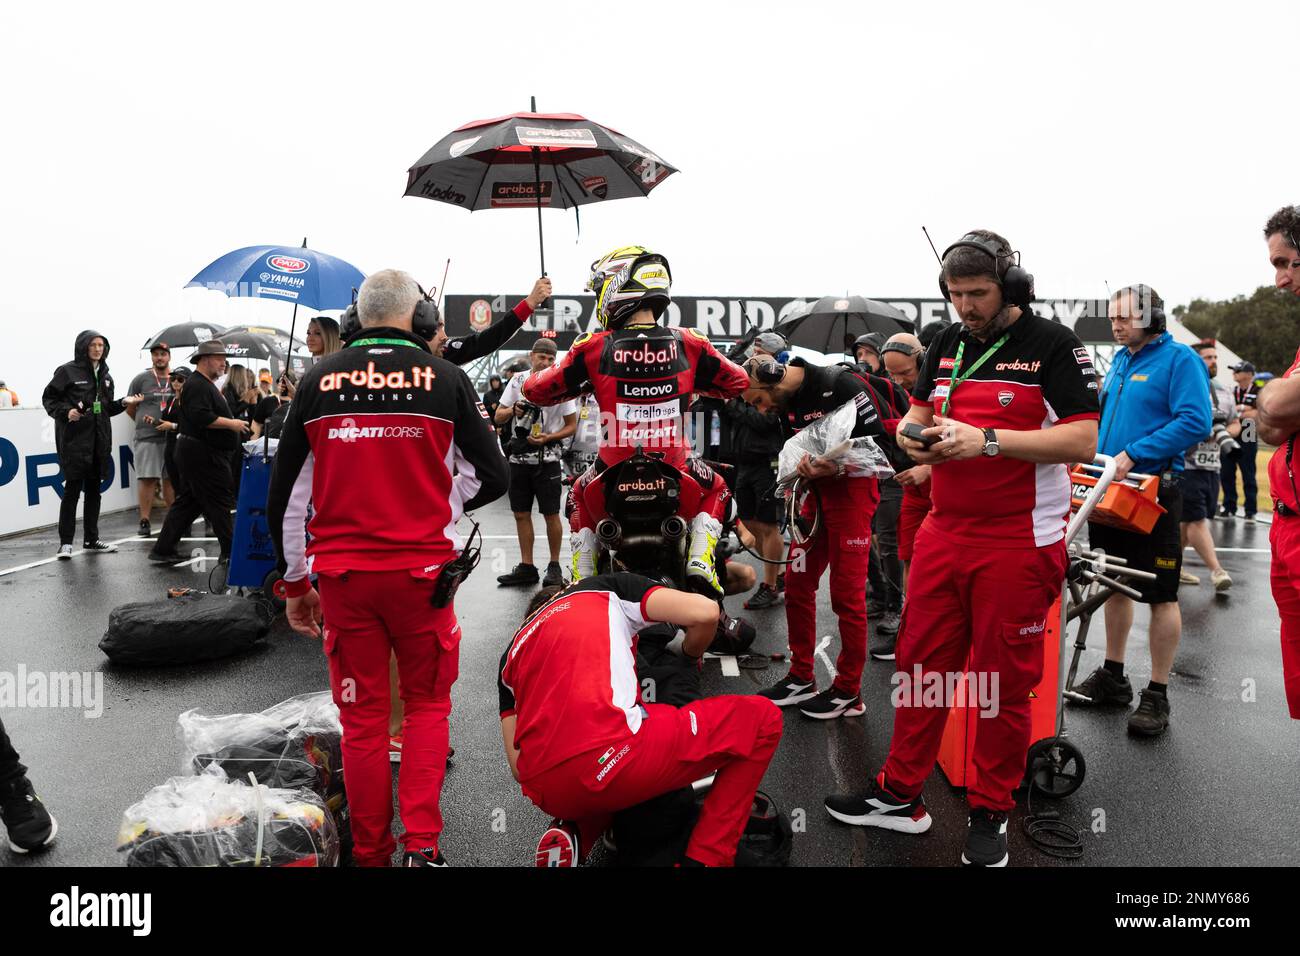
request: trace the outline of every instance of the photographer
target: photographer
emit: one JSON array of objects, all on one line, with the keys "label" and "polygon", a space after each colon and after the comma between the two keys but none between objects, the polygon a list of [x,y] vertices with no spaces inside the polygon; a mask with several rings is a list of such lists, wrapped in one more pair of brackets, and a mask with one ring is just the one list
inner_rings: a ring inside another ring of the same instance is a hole
[{"label": "photographer", "polygon": [[[1116,291],[1108,304],[1113,337],[1120,346],[1103,385],[1099,452],[1113,456],[1117,465],[1114,481],[1122,481],[1130,472],[1160,476],[1158,501],[1166,510],[1147,535],[1089,522],[1089,545],[1126,560],[1129,567],[1156,574],[1156,580],[1131,582],[1151,609],[1150,638],[1151,678],[1127,724],[1131,733],[1156,737],[1167,730],[1171,713],[1166,689],[1181,634],[1181,616],[1177,596],[1182,564],[1181,520],[1184,508],[1183,479],[1185,450],[1212,432],[1212,420],[1205,366],[1188,346],[1176,342],[1167,331],[1162,299],[1149,286],[1138,285]],[[1106,653],[1103,665],[1072,689],[1094,705],[1127,705],[1133,698],[1132,686],[1124,673],[1125,654],[1133,617],[1133,600],[1117,593],[1105,603]]]},{"label": "photographer", "polygon": [[1242,422],[1241,434],[1237,436],[1238,446],[1234,451],[1221,453],[1221,482],[1223,494],[1222,517],[1235,517],[1237,508],[1236,472],[1240,469],[1243,495],[1242,502],[1245,521],[1253,523],[1256,519],[1258,495],[1256,467],[1259,446],[1256,425],[1257,411],[1256,404],[1259,392],[1255,379],[1256,370],[1253,364],[1244,361],[1231,367],[1235,384],[1232,394],[1236,413]]},{"label": "photographer", "polygon": [[[1281,647],[1284,683],[1290,716],[1300,721],[1300,497],[1295,479],[1294,453],[1297,433],[1300,429],[1300,357],[1298,349],[1295,361],[1282,377],[1271,382],[1261,392],[1256,405],[1259,438],[1278,447],[1268,465],[1268,477],[1275,515],[1270,534],[1272,554],[1271,585],[1281,620]],[[1281,208],[1270,217],[1264,229],[1270,263],[1275,268],[1275,286],[1300,297],[1300,206]]]},{"label": "photographer", "polygon": [[[444,866],[438,843],[443,824],[438,804],[447,758],[452,686],[458,674],[460,632],[451,598],[464,541],[454,528],[463,514],[504,494],[508,473],[486,414],[464,371],[430,353],[428,342],[412,330],[417,313],[431,308],[407,273],[385,269],[366,278],[356,302],[360,326],[341,351],[319,361],[302,377],[285,422],[269,488],[267,515],[288,596],[287,618],[294,631],[320,637],[322,617],[328,621],[323,637],[333,695],[343,725],[343,769],[350,807],[355,863],[364,866],[387,866],[395,846],[392,834],[392,777],[387,746],[390,710],[389,658],[396,654],[405,709],[399,795],[406,866]],[[308,579],[315,573],[319,595]]]},{"label": "photographer", "polygon": [[509,501],[515,520],[522,561],[511,571],[497,578],[499,586],[535,585],[539,582],[538,570],[533,562],[534,534],[531,512],[534,500],[545,521],[549,551],[549,561],[542,585],[548,587],[563,584],[564,580],[559,560],[563,529],[559,514],[562,488],[561,459],[565,440],[577,431],[577,406],[573,399],[543,408],[522,399],[522,387],[529,377],[553,366],[558,349],[553,339],[538,338],[529,353],[530,371],[513,376],[503,392],[495,416],[496,423],[510,428],[508,455],[510,466]]},{"label": "photographer", "polygon": [[[1208,523],[1215,518],[1218,501],[1221,456],[1239,448],[1235,441],[1242,432],[1231,390],[1217,382],[1217,351],[1213,342],[1203,341],[1193,346],[1207,368],[1212,406],[1212,433],[1207,439],[1188,450],[1185,456],[1184,487],[1184,508],[1181,524],[1181,542],[1184,549],[1190,544],[1211,572],[1211,580],[1217,593],[1225,592],[1232,587],[1232,579],[1219,563]],[[1201,581],[1184,567],[1180,573],[1180,584],[1198,586]]]}]

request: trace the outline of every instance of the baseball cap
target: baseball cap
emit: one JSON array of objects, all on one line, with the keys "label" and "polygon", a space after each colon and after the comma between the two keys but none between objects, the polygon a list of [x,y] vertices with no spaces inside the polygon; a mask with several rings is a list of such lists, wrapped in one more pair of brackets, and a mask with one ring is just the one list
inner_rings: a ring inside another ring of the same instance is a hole
[{"label": "baseball cap", "polygon": [[158,351],[165,351],[170,353],[170,346],[165,342],[156,342],[150,349],[150,353]]},{"label": "baseball cap", "polygon": [[557,355],[558,351],[556,343],[553,339],[545,338],[539,338],[533,344],[530,351],[535,353],[546,354],[553,356]]},{"label": "baseball cap", "polygon": [[185,366],[180,366],[170,371],[169,379],[177,379],[183,382],[190,376],[191,370]]},{"label": "baseball cap", "polygon": [[1243,361],[1230,367],[1233,372],[1242,372],[1255,373],[1257,368],[1250,362]]},{"label": "baseball cap", "polygon": [[779,333],[772,331],[765,331],[756,336],[754,343],[754,347],[774,356],[789,349],[788,341]]},{"label": "baseball cap", "polygon": [[273,379],[269,369],[262,369],[259,373],[258,377],[260,382],[266,382],[271,383]]}]

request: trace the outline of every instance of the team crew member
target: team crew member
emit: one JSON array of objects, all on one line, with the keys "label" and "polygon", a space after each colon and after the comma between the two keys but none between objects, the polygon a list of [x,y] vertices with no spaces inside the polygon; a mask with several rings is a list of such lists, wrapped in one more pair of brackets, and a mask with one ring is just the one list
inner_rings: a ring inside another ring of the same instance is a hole
[{"label": "team crew member", "polygon": [[[1269,383],[1259,394],[1257,423],[1260,439],[1278,447],[1269,462],[1268,477],[1275,514],[1270,533],[1272,552],[1271,582],[1273,595],[1280,613],[1283,674],[1290,717],[1300,720],[1300,495],[1297,491],[1294,456],[1297,433],[1300,429],[1300,351],[1295,360],[1283,377]],[[1264,230],[1277,287],[1300,296],[1300,206],[1280,208],[1268,221]]]},{"label": "team crew member", "polygon": [[[1067,564],[1065,534],[1071,491],[1065,463],[1093,460],[1098,414],[1091,359],[1071,329],[1032,313],[1033,281],[1006,240],[994,232],[971,231],[944,252],[940,286],[962,321],[942,332],[929,349],[904,422],[922,425],[930,447],[899,434],[899,442],[916,461],[932,466],[932,510],[916,535],[907,607],[897,645],[897,667],[906,677],[904,691],[918,672],[931,680],[970,671],[998,674],[997,715],[981,720],[974,751],[977,781],[967,792],[971,811],[963,863],[997,867],[1007,863],[1006,822],[1013,791],[1023,777],[1030,730],[1029,696],[1042,674],[1047,611],[1061,588]],[[897,711],[886,765],[865,794],[827,797],[827,811],[842,822],[919,833],[931,826],[920,792],[937,758],[949,705],[926,706],[906,693]]]},{"label": "team crew member", "polygon": [[169,508],[174,502],[174,493],[170,475],[165,468],[166,436],[157,427],[174,395],[170,382],[170,350],[166,343],[158,342],[150,348],[151,368],[134,377],[128,389],[129,394],[145,396],[140,404],[127,408],[127,414],[137,423],[132,446],[137,485],[139,514],[139,537],[151,537],[150,517],[154,498],[161,482],[164,500]]},{"label": "team crew member", "polygon": [[55,423],[55,443],[64,483],[59,520],[60,546],[56,557],[71,560],[78,501],[84,491],[85,496],[83,549],[90,552],[116,552],[117,547],[100,541],[98,525],[102,483],[109,478],[112,465],[112,417],[143,400],[139,394],[115,400],[113,380],[107,362],[110,345],[105,337],[90,329],[78,334],[74,347],[74,359],[58,368],[43,393],[43,407]]},{"label": "team crew member", "polygon": [[[1204,364],[1189,347],[1175,341],[1165,329],[1163,302],[1153,289],[1141,285],[1116,291],[1109,304],[1112,333],[1120,348],[1102,386],[1103,415],[1098,449],[1116,460],[1115,480],[1122,480],[1130,473],[1161,475],[1157,501],[1166,509],[1147,535],[1090,522],[1089,544],[1126,560],[1130,567],[1156,574],[1156,580],[1133,583],[1151,609],[1150,637],[1151,679],[1128,723],[1130,733],[1154,737],[1166,731],[1171,713],[1166,689],[1181,634],[1181,616],[1178,601],[1183,549],[1180,527],[1184,509],[1184,451],[1210,434],[1212,423],[1210,397]],[[1105,603],[1107,645],[1104,665],[1073,689],[1093,705],[1126,705],[1133,699],[1132,687],[1124,672],[1127,641],[1133,618],[1133,600],[1117,593]]]},{"label": "team crew member", "polygon": [[551,280],[543,276],[536,281],[533,289],[527,297],[515,306],[511,313],[483,331],[448,339],[444,325],[440,324],[437,334],[431,342],[433,354],[459,366],[491,354],[505,345],[523,326],[535,311],[550,297],[552,290]]},{"label": "team crew member", "polygon": [[[902,490],[896,528],[897,554],[901,567],[902,590],[905,594],[909,566],[912,556],[916,533],[930,508],[930,466],[917,464],[909,458],[910,466],[897,471],[895,480]],[[924,359],[924,350],[916,336],[909,333],[897,333],[882,346],[881,354],[883,366],[891,381],[909,395],[913,391]],[[871,658],[878,660],[894,660],[899,623],[896,619],[890,628],[877,627],[879,640],[872,645]],[[879,529],[881,519],[878,509],[876,520]]]},{"label": "team crew member", "polygon": [[[1220,480],[1220,445],[1216,437],[1211,435],[1187,451],[1184,457],[1184,507],[1180,529],[1183,550],[1190,544],[1211,572],[1211,581],[1217,593],[1231,589],[1232,578],[1219,562],[1209,526],[1217,512]],[[1217,350],[1213,341],[1201,341],[1193,347],[1206,367],[1213,410],[1213,421],[1224,425],[1228,435],[1236,440],[1242,432],[1231,390],[1217,381]],[[1185,564],[1180,573],[1180,584],[1198,586],[1200,579],[1187,570]]]},{"label": "team crew member", "polygon": [[[399,794],[407,866],[446,865],[437,846],[443,824],[438,805],[448,751],[451,686],[457,677],[460,631],[452,604],[431,607],[441,572],[465,545],[454,529],[463,512],[499,498],[506,490],[507,469],[486,413],[464,372],[431,354],[427,341],[412,330],[416,311],[425,308],[418,285],[405,273],[387,269],[367,277],[356,303],[361,328],[341,351],[315,364],[301,379],[281,436],[268,495],[268,520],[287,586],[289,623],[300,633],[319,636],[322,617],[332,693],[343,725],[343,758],[357,864],[386,867],[394,849],[388,740],[390,655],[396,654],[405,709]],[[316,573],[319,596],[308,579]]]},{"label": "team crew member", "polygon": [[508,425],[511,437],[508,449],[510,468],[509,504],[514,515],[522,560],[515,568],[497,579],[500,586],[535,585],[540,580],[533,558],[534,532],[531,514],[534,500],[545,522],[549,559],[543,586],[555,586],[565,583],[559,561],[563,529],[559,514],[562,488],[561,457],[565,441],[577,430],[577,406],[572,400],[542,409],[523,400],[521,389],[527,378],[554,365],[557,349],[554,339],[538,338],[529,353],[530,371],[512,377],[501,397],[495,416],[497,425]]},{"label": "team crew member", "polygon": [[886,337],[880,333],[868,333],[858,337],[853,344],[853,354],[856,369],[861,372],[880,377],[883,373],[881,350]]},{"label": "team crew member", "polygon": [[664,462],[682,473],[679,511],[691,526],[686,574],[688,583],[706,593],[720,597],[724,588],[716,573],[714,551],[719,540],[729,492],[724,481],[698,459],[688,458],[689,444],[683,417],[693,394],[725,400],[743,392],[748,380],[743,370],[720,354],[698,330],[661,327],[657,324],[670,303],[671,273],[667,258],[639,246],[618,248],[593,264],[587,287],[597,293],[596,316],[603,330],[578,336],[561,363],[530,377],[523,387],[524,398],[539,406],[553,405],[592,390],[605,420],[598,462],[573,485],[571,518],[574,580],[594,574],[596,555],[595,525],[603,509],[603,489],[596,477],[602,470],[633,455],[638,447],[663,455]]},{"label": "team crew member", "polygon": [[225,398],[214,383],[225,371],[227,354],[221,341],[211,340],[201,344],[191,358],[196,370],[186,379],[181,393],[178,438],[175,456],[177,467],[186,479],[147,558],[157,563],[177,563],[183,559],[175,547],[201,513],[218,539],[221,560],[228,560],[231,553],[235,499],[231,459],[249,430],[247,422],[233,416]]},{"label": "team crew member", "polygon": [[525,621],[502,655],[498,672],[502,734],[507,761],[525,796],[556,819],[537,845],[538,866],[575,866],[611,822],[614,813],[717,773],[686,848],[683,865],[731,866],[759,784],[782,735],[780,711],[756,696],[717,696],[678,707],[641,701],[635,667],[636,633],[656,621],[685,627],[684,655],[700,659],[715,637],[719,611],[715,600],[664,587],[631,573],[590,576],[566,589],[544,588],[531,601]]},{"label": "team crew member", "polygon": [[1242,423],[1242,430],[1238,440],[1238,448],[1221,456],[1221,482],[1223,493],[1222,517],[1235,517],[1237,505],[1236,473],[1240,468],[1243,494],[1242,501],[1245,521],[1255,522],[1258,497],[1256,474],[1256,464],[1258,453],[1258,437],[1256,429],[1258,386],[1255,380],[1256,369],[1252,363],[1244,361],[1231,367],[1235,384],[1233,395],[1236,412]]},{"label": "team crew member", "polygon": [[[756,592],[744,604],[745,609],[765,609],[780,603],[781,596],[777,588],[777,579],[784,543],[779,527],[783,505],[776,488],[777,461],[783,442],[780,418],[773,412],[763,413],[739,397],[732,399],[723,406],[723,412],[730,424],[732,452],[735,458],[734,493],[738,516],[757,541],[759,554],[768,561],[763,566],[763,581]],[[788,344],[780,334],[769,331],[756,335],[751,354],[779,362],[788,355]]]},{"label": "team crew member", "polygon": [[[870,530],[879,495],[875,477],[843,475],[837,462],[803,456],[798,473],[812,482],[821,513],[821,527],[811,541],[790,546],[785,595],[787,627],[792,667],[785,678],[760,693],[781,707],[799,705],[802,714],[819,719],[859,716],[865,711],[860,696],[861,675],[867,652],[867,620],[865,590],[870,550]],[[818,367],[796,358],[783,366],[757,356],[746,363],[751,385],[742,396],[762,412],[775,412],[784,418],[787,432],[797,432],[849,402],[855,402],[858,412],[852,437],[870,436],[883,445],[889,436],[882,410],[886,403],[859,374],[841,366]],[[837,615],[841,646],[836,665],[837,676],[830,687],[818,693],[814,670],[814,648],[817,640],[816,599],[820,578],[829,565],[832,610]]]}]

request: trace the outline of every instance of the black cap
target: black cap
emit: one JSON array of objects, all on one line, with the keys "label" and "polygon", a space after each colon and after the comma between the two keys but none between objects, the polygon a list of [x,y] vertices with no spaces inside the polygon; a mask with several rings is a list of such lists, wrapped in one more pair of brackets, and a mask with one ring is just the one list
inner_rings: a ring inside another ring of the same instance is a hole
[{"label": "black cap", "polygon": [[185,366],[179,366],[171,371],[169,375],[169,379],[178,379],[182,381],[186,380],[191,375],[191,370]]},{"label": "black cap", "polygon": [[1256,372],[1255,366],[1249,362],[1243,361],[1230,367],[1233,372],[1247,372],[1253,374]]}]

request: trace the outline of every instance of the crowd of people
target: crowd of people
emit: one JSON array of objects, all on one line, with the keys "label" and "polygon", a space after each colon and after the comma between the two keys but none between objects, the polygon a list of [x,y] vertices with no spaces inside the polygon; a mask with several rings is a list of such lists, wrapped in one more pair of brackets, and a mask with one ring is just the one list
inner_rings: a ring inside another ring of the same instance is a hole
[{"label": "crowd of people", "polygon": [[[540,587],[500,657],[497,679],[505,762],[524,795],[553,818],[538,843],[538,865],[577,865],[622,809],[713,776],[679,865],[730,866],[764,772],[780,743],[784,707],[822,721],[863,715],[862,676],[868,657],[894,662],[904,681],[974,671],[998,675],[997,703],[976,734],[964,865],[1007,865],[1007,821],[1030,741],[1030,692],[1042,676],[1047,615],[1066,574],[1071,465],[1110,455],[1117,479],[1156,477],[1163,513],[1149,534],[1091,523],[1088,542],[1154,576],[1140,583],[1138,603],[1150,604],[1151,677],[1127,723],[1132,733],[1156,737],[1170,727],[1169,678],[1182,630],[1177,600],[1186,545],[1202,556],[1217,591],[1233,583],[1215,556],[1207,522],[1219,512],[1218,483],[1229,467],[1248,473],[1244,514],[1254,517],[1253,473],[1244,461],[1260,439],[1279,447],[1270,466],[1274,595],[1281,613],[1284,680],[1291,716],[1300,720],[1300,514],[1291,457],[1300,422],[1300,361],[1262,391],[1242,364],[1234,392],[1217,387],[1214,343],[1188,348],[1169,335],[1160,295],[1141,283],[1116,291],[1108,305],[1117,354],[1103,377],[1072,330],[1033,313],[1034,281],[1005,237],[975,229],[943,251],[939,286],[961,321],[857,341],[852,362],[821,367],[798,359],[776,332],[759,334],[743,355],[725,356],[697,332],[660,325],[672,288],[666,256],[626,246],[594,262],[589,282],[601,330],[580,336],[559,361],[553,339],[533,343],[528,370],[477,395],[460,365],[500,348],[551,294],[544,277],[508,316],[482,332],[452,340],[411,276],[389,269],[368,277],[341,329],[316,320],[320,359],[298,382],[285,377],[272,397],[253,376],[235,375],[219,342],[199,346],[187,376],[160,345],[124,399],[114,399],[106,338],[87,331],[45,392],[67,478],[60,549],[71,543],[77,493],[86,494],[86,548],[105,551],[95,521],[111,416],[125,410],[136,420],[143,535],[158,482],[170,478],[176,495],[151,558],[171,561],[181,530],[202,512],[228,555],[237,445],[285,406],[267,507],[295,631],[322,639],[343,727],[344,766],[357,864],[386,866],[395,850],[389,760],[400,749],[404,864],[442,867],[440,795],[449,747],[448,720],[462,637],[453,602],[479,551],[457,525],[463,515],[508,493],[522,559],[500,585]],[[681,629],[680,655],[697,662],[716,638],[727,575],[718,575],[717,545],[731,519],[764,565],[747,609],[785,608],[790,671],[761,693],[696,699],[676,708],[644,699],[635,664],[639,632],[660,622]],[[682,579],[665,581],[602,565],[595,525],[604,506],[602,475],[634,454],[648,439],[681,477],[678,514],[688,529]],[[840,822],[916,835],[932,825],[921,791],[937,757],[950,704],[900,693],[885,762],[858,790],[826,796],[826,812]],[[775,461],[787,439],[851,405],[853,440],[868,439],[888,463],[889,476],[806,453],[796,466],[816,532],[785,543]],[[1086,706],[1129,705],[1135,695],[1124,668],[1134,602],[1120,595],[1107,601],[1105,662],[1073,688]],[[1278,288],[1300,295],[1300,208],[1283,208],[1264,228]],[[814,666],[818,591],[825,575],[841,643],[830,686],[819,688]],[[711,401],[721,427],[714,443],[687,427],[687,410]],[[564,462],[573,478],[566,505],[572,560],[567,574],[560,564]],[[549,561],[543,576],[534,560],[533,505],[545,518]],[[39,804],[20,772],[0,775],[11,803]],[[1236,512],[1235,486],[1221,513]]]}]

